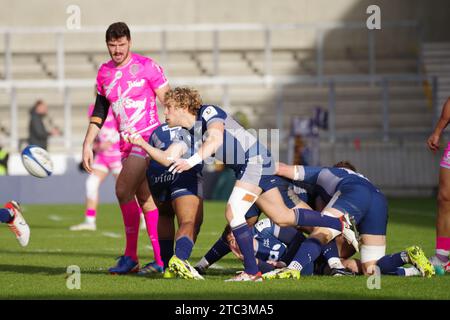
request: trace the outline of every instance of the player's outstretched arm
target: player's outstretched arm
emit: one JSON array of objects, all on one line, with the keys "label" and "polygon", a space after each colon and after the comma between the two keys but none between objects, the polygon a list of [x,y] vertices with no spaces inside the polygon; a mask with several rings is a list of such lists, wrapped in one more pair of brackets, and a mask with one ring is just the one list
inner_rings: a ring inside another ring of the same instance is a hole
[{"label": "player's outstretched arm", "polygon": [[207,130],[205,133],[206,138],[202,145],[198,150],[198,152],[201,156],[203,160],[209,157],[216,152],[223,143],[224,129],[224,124],[221,122],[214,122],[208,126]]},{"label": "player's outstretched arm", "polygon": [[442,110],[441,115],[432,134],[428,137],[427,144],[428,146],[431,151],[436,152],[439,148],[439,140],[442,133],[448,124],[450,120],[450,97],[446,102]]},{"label": "player's outstretched arm", "polygon": [[152,146],[148,143],[138,134],[133,135],[125,136],[125,140],[144,149],[151,158],[166,167],[172,165],[174,161],[178,159],[187,151],[185,145],[181,143],[172,143],[169,148],[163,151],[159,149]]},{"label": "player's outstretched arm", "polygon": [[280,162],[279,162],[276,164],[277,170],[276,174],[283,177],[293,180],[295,180],[296,172],[296,166],[290,165]]},{"label": "player's outstretched arm", "polygon": [[180,159],[176,160],[169,170],[174,173],[179,173],[188,170],[196,165],[200,163],[205,159],[209,157],[216,152],[223,143],[224,128],[224,124],[221,122],[214,122],[209,125],[205,134],[206,138],[202,145],[194,155],[188,159]]}]

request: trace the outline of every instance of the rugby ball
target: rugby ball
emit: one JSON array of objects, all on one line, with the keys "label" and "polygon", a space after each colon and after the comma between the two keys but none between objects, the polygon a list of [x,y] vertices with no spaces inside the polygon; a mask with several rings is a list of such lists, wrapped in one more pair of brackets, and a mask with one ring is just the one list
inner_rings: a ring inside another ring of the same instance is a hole
[{"label": "rugby ball", "polygon": [[29,145],[22,151],[21,156],[22,162],[28,173],[36,177],[40,178],[44,178],[48,177],[52,174],[53,170],[53,163],[48,152],[44,149],[38,146],[34,145]]}]

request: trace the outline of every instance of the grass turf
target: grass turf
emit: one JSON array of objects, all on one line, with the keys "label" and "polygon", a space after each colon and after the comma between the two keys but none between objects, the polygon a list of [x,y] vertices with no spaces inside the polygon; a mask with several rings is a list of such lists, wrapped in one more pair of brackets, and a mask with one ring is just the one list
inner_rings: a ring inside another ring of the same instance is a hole
[{"label": "grass turf", "polygon": [[[144,278],[133,275],[127,276],[112,276],[107,274],[106,269],[115,264],[115,258],[122,254],[125,241],[121,216],[117,205],[100,205],[97,232],[70,232],[69,226],[82,221],[83,205],[24,205],[24,214],[32,230],[29,247],[21,248],[5,225],[0,225],[0,299],[209,299],[406,299],[450,299],[450,276],[444,276],[431,278],[382,276],[380,290],[368,290],[366,276],[336,278],[319,276],[303,277],[300,281],[290,280],[276,280],[259,283],[227,283],[223,281],[241,269],[239,262],[230,254],[210,269],[205,281],[192,281],[177,279],[163,279],[160,275]],[[387,253],[393,253],[413,244],[420,244],[428,255],[433,254],[434,243],[435,202],[431,199],[390,199]],[[206,202],[204,222],[190,261],[194,265],[219,236],[224,225],[224,202]],[[81,268],[81,290],[69,290],[66,286],[66,268],[72,264]],[[141,265],[153,259],[146,232],[141,231],[139,252]]]}]

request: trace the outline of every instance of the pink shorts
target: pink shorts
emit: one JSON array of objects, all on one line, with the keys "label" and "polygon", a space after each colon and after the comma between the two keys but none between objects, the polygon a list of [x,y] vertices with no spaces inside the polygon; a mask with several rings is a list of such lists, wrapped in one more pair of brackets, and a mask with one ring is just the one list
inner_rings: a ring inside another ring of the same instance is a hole
[{"label": "pink shorts", "polygon": [[445,168],[450,169],[450,143],[448,143],[447,147],[444,152],[443,156],[440,163],[440,166]]},{"label": "pink shorts", "polygon": [[102,154],[103,153],[100,153],[96,154],[92,168],[106,173],[110,172],[116,175],[118,175],[120,172],[122,168],[121,155],[119,154],[114,156]]},{"label": "pink shorts", "polygon": [[[138,157],[145,159],[149,157],[146,151],[140,147],[127,142],[121,139],[120,142],[121,157],[123,161],[132,155]],[[151,132],[147,135],[141,137],[148,142]]]}]

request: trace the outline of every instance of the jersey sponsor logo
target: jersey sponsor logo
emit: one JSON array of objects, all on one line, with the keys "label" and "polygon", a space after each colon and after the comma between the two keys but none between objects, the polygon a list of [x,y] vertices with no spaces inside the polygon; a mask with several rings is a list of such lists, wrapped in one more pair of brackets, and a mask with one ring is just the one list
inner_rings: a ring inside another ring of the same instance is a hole
[{"label": "jersey sponsor logo", "polygon": [[145,80],[143,79],[139,80],[133,81],[127,81],[128,87],[131,88],[139,87],[143,87],[145,83]]},{"label": "jersey sponsor logo", "polygon": [[168,174],[165,173],[158,176],[153,177],[150,179],[152,179],[154,184],[170,182],[175,180],[174,175],[170,173]]},{"label": "jersey sponsor logo", "polygon": [[208,106],[204,111],[202,115],[203,119],[205,119],[205,121],[208,121],[213,117],[218,114],[217,110],[212,106]]}]

